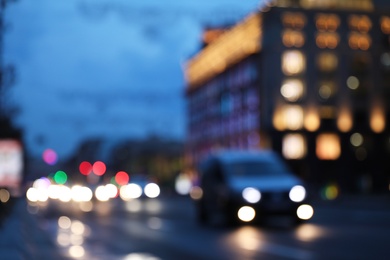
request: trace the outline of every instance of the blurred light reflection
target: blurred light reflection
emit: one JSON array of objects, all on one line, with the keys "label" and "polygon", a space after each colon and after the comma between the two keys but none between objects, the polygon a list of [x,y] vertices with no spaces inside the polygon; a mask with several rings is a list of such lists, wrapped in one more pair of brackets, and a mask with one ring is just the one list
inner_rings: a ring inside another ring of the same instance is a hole
[{"label": "blurred light reflection", "polygon": [[79,246],[83,244],[84,243],[84,239],[83,236],[82,236],[78,234],[73,234],[70,236],[70,240],[71,244],[75,245],[79,245]]},{"label": "blurred light reflection", "polygon": [[234,235],[234,240],[233,242],[240,247],[244,249],[253,251],[254,250],[258,250],[261,246],[260,242],[261,240],[256,236],[258,236],[258,232],[255,228],[247,226],[239,229]]},{"label": "blurred light reflection", "polygon": [[148,220],[147,224],[149,227],[150,228],[156,230],[161,229],[162,225],[162,221],[161,219],[156,217],[153,217]]},{"label": "blurred light reflection", "polygon": [[162,206],[160,202],[159,201],[151,200],[147,200],[149,201],[145,201],[145,206],[147,211],[150,212],[156,213],[161,211],[162,210]]},{"label": "blurred light reflection", "polygon": [[70,227],[72,232],[75,234],[80,235],[84,234],[85,228],[84,224],[81,222],[76,220],[71,223],[71,227]]},{"label": "blurred light reflection", "polygon": [[76,246],[71,246],[69,249],[69,255],[74,258],[80,258],[84,256],[85,255],[85,251],[83,247],[81,246],[80,246],[74,245]]},{"label": "blurred light reflection", "polygon": [[70,229],[71,225],[71,221],[69,217],[65,216],[61,216],[58,220],[58,226],[62,229]]},{"label": "blurred light reflection", "polygon": [[61,246],[66,247],[70,245],[71,243],[69,234],[60,232],[60,233],[57,234],[57,243]]},{"label": "blurred light reflection", "polygon": [[295,234],[298,239],[305,242],[312,242],[317,239],[325,235],[325,233],[324,229],[312,224],[302,224],[296,229]]},{"label": "blurred light reflection", "polygon": [[142,206],[141,202],[138,200],[131,200],[133,201],[128,201],[125,205],[126,209],[131,212],[139,212],[141,210]]},{"label": "blurred light reflection", "polygon": [[90,201],[85,201],[87,202],[83,202],[79,203],[79,207],[81,211],[86,212],[91,212],[93,209],[93,203]]},{"label": "blurred light reflection", "polygon": [[123,260],[159,260],[161,259],[153,255],[146,253],[131,253],[124,257]]}]

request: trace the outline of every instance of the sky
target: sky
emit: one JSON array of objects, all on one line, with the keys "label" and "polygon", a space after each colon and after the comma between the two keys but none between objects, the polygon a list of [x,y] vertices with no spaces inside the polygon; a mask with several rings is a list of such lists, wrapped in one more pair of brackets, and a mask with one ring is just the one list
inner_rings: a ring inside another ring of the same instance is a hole
[{"label": "sky", "polygon": [[13,64],[16,68],[16,81],[6,95],[21,111],[13,119],[16,125],[23,129],[26,144],[32,154],[38,155],[48,148],[55,150],[61,158],[71,155],[83,139],[96,137],[109,138],[143,138],[154,135],[172,139],[184,140],[186,133],[186,116],[184,90],[185,84],[183,69],[188,58],[199,50],[202,30],[207,26],[215,26],[235,23],[254,11],[259,5],[260,0],[179,0],[69,0],[63,1],[41,0],[18,0],[7,7],[5,16],[6,30],[4,37],[4,65]]}]

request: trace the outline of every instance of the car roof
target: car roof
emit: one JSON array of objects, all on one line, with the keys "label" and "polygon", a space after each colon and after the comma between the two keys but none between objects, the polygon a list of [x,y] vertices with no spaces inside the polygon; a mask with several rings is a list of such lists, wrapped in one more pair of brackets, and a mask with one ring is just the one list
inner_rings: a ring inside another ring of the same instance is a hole
[{"label": "car roof", "polygon": [[278,161],[278,156],[275,152],[268,150],[252,150],[248,151],[236,150],[225,150],[215,153],[213,156],[223,163],[231,163],[245,161],[245,162],[252,161]]}]

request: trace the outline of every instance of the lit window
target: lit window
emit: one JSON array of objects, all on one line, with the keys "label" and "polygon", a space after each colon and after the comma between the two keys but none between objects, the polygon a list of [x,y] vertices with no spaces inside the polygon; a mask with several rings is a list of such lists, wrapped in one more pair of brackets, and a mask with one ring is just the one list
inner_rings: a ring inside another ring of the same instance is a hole
[{"label": "lit window", "polygon": [[381,28],[382,32],[386,34],[390,34],[390,17],[385,16],[381,18]]},{"label": "lit window", "polygon": [[374,8],[373,3],[369,0],[321,0],[323,1],[317,0],[300,0],[299,2],[302,7],[308,9],[331,9],[352,10],[357,10],[372,11]]},{"label": "lit window", "polygon": [[333,81],[324,81],[320,84],[318,93],[322,100],[327,100],[332,97],[335,93],[336,89],[335,85]]},{"label": "lit window", "polygon": [[287,47],[301,47],[303,46],[305,41],[303,33],[299,31],[297,31],[287,30],[283,32],[282,37],[283,44]]},{"label": "lit window", "polygon": [[301,29],[305,26],[306,22],[306,18],[305,17],[302,13],[297,13],[287,12],[282,15],[282,22],[285,27],[296,29]]},{"label": "lit window", "polygon": [[358,31],[364,33],[365,33],[369,32],[372,26],[372,25],[371,21],[369,17],[365,15],[351,15],[349,18],[349,25],[352,30]]},{"label": "lit window", "polygon": [[338,16],[333,14],[319,14],[316,18],[316,26],[319,31],[328,31],[332,32],[336,31],[340,24],[340,20]]},{"label": "lit window", "polygon": [[284,81],[282,86],[281,89],[281,93],[284,98],[289,101],[294,102],[298,100],[303,96],[304,92],[304,86],[302,80],[296,79],[289,79]]},{"label": "lit window", "polygon": [[288,159],[302,159],[306,154],[306,141],[302,134],[287,134],[283,139],[283,143],[282,152],[284,157]]},{"label": "lit window", "polygon": [[305,57],[302,52],[294,50],[292,51],[287,51],[283,53],[282,60],[282,71],[283,71],[285,75],[295,75],[301,73],[305,70],[306,64]]},{"label": "lit window", "polygon": [[319,107],[319,113],[321,118],[326,119],[334,119],[336,115],[336,108],[333,106],[328,105],[324,105]]},{"label": "lit window", "polygon": [[358,78],[354,76],[350,76],[349,78],[348,76],[347,83],[346,81],[348,88],[350,88],[351,90],[355,90],[359,87],[360,83],[360,82]]},{"label": "lit window", "polygon": [[317,130],[319,128],[320,124],[320,120],[318,111],[313,107],[313,108],[308,108],[305,114],[304,125],[307,130],[313,132]]},{"label": "lit window", "polygon": [[332,49],[336,48],[339,42],[339,37],[337,33],[318,33],[316,37],[316,43],[318,47],[322,49],[327,48]]},{"label": "lit window", "polygon": [[338,58],[334,53],[328,52],[322,52],[324,53],[320,53],[317,58],[317,64],[320,70],[326,72],[330,72],[336,70],[336,69],[338,65]]},{"label": "lit window", "polygon": [[352,49],[356,50],[360,49],[361,50],[367,50],[370,48],[371,44],[371,38],[368,34],[352,33],[349,35],[349,39],[348,41],[349,45]]},{"label": "lit window", "polygon": [[329,133],[319,134],[316,140],[316,154],[319,159],[326,160],[334,160],[338,159],[341,153],[340,140],[339,136],[336,134]]},{"label": "lit window", "polygon": [[288,129],[291,130],[297,130],[302,128],[303,127],[303,123],[304,115],[302,107],[297,105],[288,105],[286,106],[282,106],[276,109],[274,113],[273,120],[274,127],[278,130],[281,131]]},{"label": "lit window", "polygon": [[377,133],[381,133],[384,130],[385,126],[385,117],[384,112],[382,107],[377,104],[374,104],[376,105],[372,108],[370,118],[370,126],[373,132]]},{"label": "lit window", "polygon": [[355,133],[351,135],[350,140],[351,144],[356,147],[358,147],[362,145],[364,141],[364,140],[363,136],[359,133]]},{"label": "lit window", "polygon": [[337,120],[337,125],[340,131],[343,132],[349,132],[352,127],[353,122],[352,121],[352,116],[350,110],[345,106],[340,109]]},{"label": "lit window", "polygon": [[284,117],[286,128],[292,130],[297,130],[302,128],[303,124],[303,111],[302,107],[295,105],[293,106],[286,106],[284,110]]}]

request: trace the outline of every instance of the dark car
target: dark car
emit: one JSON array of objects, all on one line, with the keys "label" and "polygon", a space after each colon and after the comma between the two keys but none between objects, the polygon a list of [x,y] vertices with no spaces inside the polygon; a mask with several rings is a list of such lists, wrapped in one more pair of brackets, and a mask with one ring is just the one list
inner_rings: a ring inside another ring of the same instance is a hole
[{"label": "dark car", "polygon": [[269,151],[258,151],[254,152],[246,151],[222,151],[211,155],[201,163],[198,169],[200,180],[199,184],[202,195],[197,201],[198,218],[201,223],[205,223],[211,219],[222,219],[235,222],[239,221],[248,222],[263,219],[263,217],[272,214],[283,214],[291,216],[296,224],[313,216],[313,208],[306,203],[307,197],[306,191],[301,180],[292,174],[281,159],[276,153]]}]

